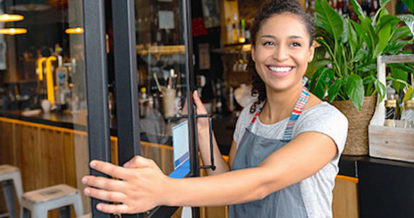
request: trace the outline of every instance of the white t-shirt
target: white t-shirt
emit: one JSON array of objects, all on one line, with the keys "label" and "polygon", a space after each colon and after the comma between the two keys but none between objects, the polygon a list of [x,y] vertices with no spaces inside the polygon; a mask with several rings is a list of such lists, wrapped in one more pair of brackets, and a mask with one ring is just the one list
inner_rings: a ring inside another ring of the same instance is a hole
[{"label": "white t-shirt", "polygon": [[[348,122],[345,116],[333,106],[326,102],[323,102],[304,111],[296,122],[293,131],[293,138],[303,132],[320,132],[332,138],[338,149],[338,154],[325,166],[315,174],[301,181],[300,185],[302,196],[308,216],[310,218],[332,217],[332,192],[335,182],[335,178],[339,170],[338,165],[339,157],[343,150],[347,136]],[[288,118],[273,124],[268,125],[261,123],[258,118],[252,127],[252,132],[257,135],[268,138],[281,140],[288,122]],[[233,138],[238,146],[242,137],[250,123],[254,115],[249,112],[251,104],[243,109],[237,122]],[[310,141],[309,145],[312,145]]]}]

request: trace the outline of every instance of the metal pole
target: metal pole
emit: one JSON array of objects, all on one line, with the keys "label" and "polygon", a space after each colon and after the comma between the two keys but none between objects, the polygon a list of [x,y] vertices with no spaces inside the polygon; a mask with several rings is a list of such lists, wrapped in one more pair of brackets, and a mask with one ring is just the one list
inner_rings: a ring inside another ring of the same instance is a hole
[{"label": "metal pole", "polygon": [[[190,0],[182,0],[183,16],[184,26],[183,24],[184,34],[184,39],[186,60],[185,65],[186,81],[187,87],[186,94],[188,101],[188,110],[189,120],[188,124],[189,132],[189,141],[190,149],[189,147],[190,155],[190,176],[195,177],[199,176],[199,167],[198,156],[197,141],[195,132],[197,127],[196,124],[196,119],[193,99],[192,95],[194,84],[194,75],[193,66],[194,68],[193,57],[192,26],[191,5]],[[196,218],[200,217],[200,211],[199,207],[192,207],[192,217]]]},{"label": "metal pole", "polygon": [[[119,165],[123,165],[134,156],[140,154],[140,137],[138,103],[137,59],[136,50],[135,21],[134,4],[134,0],[112,0],[112,15],[113,27],[114,47],[115,81],[117,117],[118,154]],[[143,214],[129,214],[127,215],[122,215],[122,217],[143,217]]]},{"label": "metal pole", "polygon": [[[100,160],[110,162],[110,144],[109,123],[108,104],[107,81],[107,56],[105,46],[105,25],[104,0],[83,0],[84,22],[84,28],[85,30],[84,37],[86,77],[86,87],[88,110],[88,130],[89,156],[90,160]],[[100,212],[96,209],[96,205],[101,201],[93,198],[91,199],[92,217],[112,217],[108,214]],[[91,169],[91,175],[98,176],[108,176]]]}]

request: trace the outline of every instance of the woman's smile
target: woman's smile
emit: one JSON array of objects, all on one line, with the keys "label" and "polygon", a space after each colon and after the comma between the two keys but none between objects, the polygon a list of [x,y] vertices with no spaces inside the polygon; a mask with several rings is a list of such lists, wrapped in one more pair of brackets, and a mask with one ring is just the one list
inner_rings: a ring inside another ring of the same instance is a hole
[{"label": "woman's smile", "polygon": [[276,77],[280,77],[281,78],[289,75],[295,68],[294,66],[286,65],[268,65],[267,67],[272,75]]}]

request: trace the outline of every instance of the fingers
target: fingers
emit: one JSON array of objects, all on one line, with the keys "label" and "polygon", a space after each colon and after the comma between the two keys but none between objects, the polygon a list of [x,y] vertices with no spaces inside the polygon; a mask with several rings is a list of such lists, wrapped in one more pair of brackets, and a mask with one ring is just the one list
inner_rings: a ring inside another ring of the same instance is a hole
[{"label": "fingers", "polygon": [[121,191],[125,189],[125,182],[117,180],[101,177],[90,176],[86,176],[82,178],[82,183],[86,185],[95,187],[100,189],[104,189],[110,191]]},{"label": "fingers", "polygon": [[153,160],[145,158],[141,156],[136,156],[134,157],[126,163],[125,162],[124,167],[129,168],[141,168],[154,166],[155,162],[154,164]]},{"label": "fingers", "polygon": [[97,160],[94,160],[90,162],[90,167],[96,170],[115,178],[124,179],[124,180],[130,177],[131,171],[128,170],[128,169],[105,162]]},{"label": "fingers", "polygon": [[123,204],[116,205],[110,204],[100,203],[96,205],[98,210],[106,213],[117,214],[121,214],[132,213],[129,209],[127,205]]},{"label": "fingers", "polygon": [[204,113],[208,112],[207,111],[204,106],[197,92],[198,91],[194,91],[193,95],[194,103],[195,103],[197,108],[197,112]]},{"label": "fingers", "polygon": [[97,189],[90,187],[88,187],[84,189],[84,194],[87,196],[102,200],[112,202],[122,202],[128,197],[123,193],[114,191],[110,191]]}]

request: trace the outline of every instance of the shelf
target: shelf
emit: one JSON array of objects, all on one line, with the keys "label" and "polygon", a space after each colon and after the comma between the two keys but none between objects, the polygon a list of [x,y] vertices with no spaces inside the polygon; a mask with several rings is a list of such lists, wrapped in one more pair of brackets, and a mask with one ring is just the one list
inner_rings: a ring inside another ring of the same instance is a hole
[{"label": "shelf", "polygon": [[165,55],[180,54],[184,54],[185,52],[185,46],[183,45],[168,45],[152,46],[148,47],[141,44],[137,45],[136,46],[137,54],[144,56],[151,54],[152,55]]},{"label": "shelf", "polygon": [[251,44],[231,44],[229,45],[225,45],[225,47],[224,48],[216,49],[212,49],[212,52],[220,53],[225,54],[239,54],[250,53],[251,49]]}]

